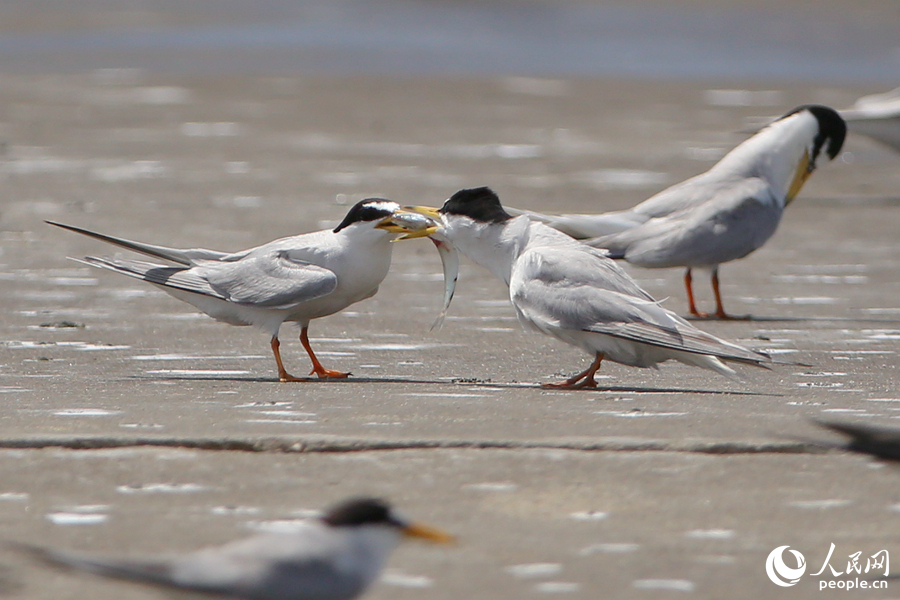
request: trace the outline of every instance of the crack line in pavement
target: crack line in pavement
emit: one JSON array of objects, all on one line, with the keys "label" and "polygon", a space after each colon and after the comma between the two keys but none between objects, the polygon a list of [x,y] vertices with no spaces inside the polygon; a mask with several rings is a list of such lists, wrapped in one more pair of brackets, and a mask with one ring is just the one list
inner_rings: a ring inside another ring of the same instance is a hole
[{"label": "crack line in pavement", "polygon": [[397,450],[436,449],[549,449],[591,452],[670,452],[724,455],[769,453],[782,454],[818,454],[828,451],[821,444],[799,441],[712,441],[699,439],[674,441],[627,438],[604,438],[588,440],[530,441],[500,440],[391,440],[264,438],[256,439],[214,438],[126,438],[104,437],[44,437],[38,438],[0,439],[0,449],[42,449],[55,448],[77,450],[148,447],[172,448],[263,453],[340,453]]}]

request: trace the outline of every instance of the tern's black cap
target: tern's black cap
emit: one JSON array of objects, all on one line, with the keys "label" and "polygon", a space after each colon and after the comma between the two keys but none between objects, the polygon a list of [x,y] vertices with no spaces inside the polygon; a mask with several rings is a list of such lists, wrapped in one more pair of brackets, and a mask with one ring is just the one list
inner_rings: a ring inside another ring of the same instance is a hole
[{"label": "tern's black cap", "polygon": [[488,223],[501,223],[512,218],[503,208],[496,193],[486,186],[481,188],[464,189],[457,192],[448,199],[440,210],[442,214],[466,216],[476,221]]},{"label": "tern's black cap", "polygon": [[818,120],[819,132],[815,138],[811,160],[814,165],[823,146],[828,142],[827,155],[833,160],[840,151],[845,140],[847,129],[845,121],[835,109],[822,105],[811,105],[800,106],[785,114],[782,119],[805,110],[811,113]]},{"label": "tern's black cap", "polygon": [[348,212],[344,219],[333,231],[335,233],[346,227],[358,222],[368,222],[383,219],[392,215],[395,210],[400,207],[397,203],[383,198],[367,198],[354,205]]},{"label": "tern's black cap", "polygon": [[354,498],[343,502],[329,509],[322,519],[328,525],[336,527],[348,527],[375,524],[384,524],[398,526],[403,526],[393,514],[388,503],[383,500],[374,498]]}]

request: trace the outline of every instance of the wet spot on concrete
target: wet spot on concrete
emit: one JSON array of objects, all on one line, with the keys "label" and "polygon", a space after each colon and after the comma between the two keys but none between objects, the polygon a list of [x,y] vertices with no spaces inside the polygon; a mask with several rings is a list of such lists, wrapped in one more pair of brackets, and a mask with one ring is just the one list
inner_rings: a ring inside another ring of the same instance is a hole
[{"label": "wet spot on concrete", "polygon": [[182,124],[180,130],[183,135],[189,137],[234,137],[242,134],[242,127],[238,123],[232,122],[187,122]]},{"label": "wet spot on concrete", "polygon": [[597,521],[604,520],[609,517],[609,512],[594,510],[589,511],[584,511],[571,513],[568,518],[581,521]]},{"label": "wet spot on concrete", "polygon": [[788,503],[788,506],[796,508],[811,510],[823,510],[846,507],[852,504],[853,501],[841,499],[825,499],[821,500],[815,500],[793,501]]},{"label": "wet spot on concrete", "polygon": [[642,579],[633,581],[632,586],[637,589],[650,590],[664,590],[669,591],[692,592],[695,590],[695,584],[689,580],[675,579]]},{"label": "wet spot on concrete", "polygon": [[150,160],[140,160],[136,161],[103,161],[107,164],[93,167],[90,171],[90,177],[95,180],[108,183],[145,179],[165,178],[171,176],[171,170],[160,161]]},{"label": "wet spot on concrete", "polygon": [[552,581],[550,582],[543,582],[536,585],[534,589],[538,592],[545,593],[573,593],[580,590],[580,584],[573,582]]},{"label": "wet spot on concrete", "polygon": [[314,420],[286,419],[248,419],[244,421],[248,423],[265,424],[278,424],[301,425],[306,425],[317,424],[319,421]]},{"label": "wet spot on concrete", "polygon": [[269,410],[265,411],[257,411],[258,414],[266,416],[298,417],[317,417],[316,413],[303,412],[299,411],[283,410]]},{"label": "wet spot on concrete", "polygon": [[217,516],[248,515],[253,515],[261,512],[261,508],[250,506],[215,506],[210,509],[210,513]]},{"label": "wet spot on concrete", "polygon": [[815,284],[836,284],[840,285],[847,284],[864,284],[868,282],[868,277],[861,275],[838,276],[834,275],[777,275],[772,277],[773,282],[788,284],[804,283]]},{"label": "wet spot on concrete", "polygon": [[245,527],[255,531],[267,533],[293,533],[308,526],[308,517],[300,517],[302,518],[258,521],[249,521],[244,523]]},{"label": "wet spot on concrete", "polygon": [[736,563],[736,557],[729,555],[701,555],[694,558],[695,562],[703,564],[718,565],[727,565]]},{"label": "wet spot on concrete", "polygon": [[0,494],[0,501],[24,502],[29,500],[31,496],[27,493],[13,492],[5,492]]},{"label": "wet spot on concrete", "polygon": [[613,416],[623,418],[654,417],[678,417],[690,414],[686,412],[660,412],[648,411],[638,408],[633,408],[633,409],[621,411],[613,411],[609,410],[605,411],[594,411],[594,414]]},{"label": "wet spot on concrete", "polygon": [[720,529],[708,529],[706,530],[698,529],[686,532],[685,536],[692,539],[715,540],[722,540],[731,539],[736,536],[734,530]]},{"label": "wet spot on concrete", "polygon": [[796,305],[827,305],[836,304],[842,300],[836,298],[821,296],[816,296],[814,297],[776,297],[771,300],[774,304],[781,305],[787,305],[791,304]]},{"label": "wet spot on concrete", "polygon": [[562,565],[559,563],[532,563],[528,564],[521,564],[509,566],[503,569],[508,573],[516,577],[523,578],[534,578],[549,577],[562,572]]},{"label": "wet spot on concrete", "polygon": [[[392,343],[370,344],[361,344],[355,347],[356,350],[365,351],[373,350],[392,351],[400,351],[423,350],[449,346],[434,343],[424,343],[420,344],[412,343]],[[451,344],[450,346],[456,346],[455,344]]]},{"label": "wet spot on concrete", "polygon": [[157,493],[172,493],[176,494],[189,493],[194,493],[203,491],[207,491],[212,488],[198,484],[192,483],[179,484],[163,483],[154,483],[150,484],[135,484],[118,486],[116,489],[119,493],[126,494]]},{"label": "wet spot on concrete", "polygon": [[249,370],[215,370],[211,369],[203,370],[177,369],[158,369],[145,371],[146,374],[157,375],[199,376],[215,377],[218,376],[225,377],[251,374]]},{"label": "wet spot on concrete", "polygon": [[133,360],[142,361],[175,361],[198,360],[232,360],[263,359],[268,357],[261,355],[212,355],[190,354],[168,353],[163,354],[141,355],[136,355],[129,357]]},{"label": "wet spot on concrete", "polygon": [[67,507],[56,512],[48,513],[45,517],[54,524],[59,525],[94,525],[103,523],[108,520],[108,515],[105,513],[111,508],[107,505],[84,505],[80,506]]},{"label": "wet spot on concrete", "polygon": [[661,185],[669,181],[669,175],[665,173],[634,169],[601,169],[597,170],[581,172],[572,174],[573,180],[592,188],[600,190],[647,188]]},{"label": "wet spot on concrete", "polygon": [[484,492],[512,492],[518,490],[518,485],[510,482],[483,482],[485,483],[467,484],[463,487],[470,490]]},{"label": "wet spot on concrete", "polygon": [[448,393],[432,392],[422,393],[411,392],[407,393],[402,393],[397,395],[401,396],[422,397],[456,398],[480,398],[491,397],[487,394],[477,394],[455,393]]},{"label": "wet spot on concrete", "polygon": [[588,556],[600,553],[616,554],[636,552],[639,548],[639,544],[633,543],[598,543],[584,547],[577,553],[582,556]]},{"label": "wet spot on concrete", "polygon": [[53,411],[52,414],[59,416],[74,417],[102,417],[115,415],[123,413],[122,411],[93,408],[71,408]]},{"label": "wet spot on concrete", "polygon": [[433,584],[433,580],[427,576],[407,574],[397,570],[389,569],[383,573],[381,580],[384,584],[397,587],[419,589],[430,588]]},{"label": "wet spot on concrete", "polygon": [[815,388],[836,388],[843,387],[844,384],[839,382],[824,382],[809,381],[805,382],[796,382],[797,387]]},{"label": "wet spot on concrete", "polygon": [[755,90],[733,89],[711,89],[703,91],[703,102],[709,106],[730,107],[769,106],[776,106],[783,103],[783,92],[776,90]]}]

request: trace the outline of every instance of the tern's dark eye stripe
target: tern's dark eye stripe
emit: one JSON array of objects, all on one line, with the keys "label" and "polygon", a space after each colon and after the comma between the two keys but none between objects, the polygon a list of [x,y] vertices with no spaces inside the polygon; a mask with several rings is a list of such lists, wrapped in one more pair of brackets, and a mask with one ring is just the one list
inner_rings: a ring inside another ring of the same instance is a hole
[{"label": "tern's dark eye stripe", "polygon": [[368,222],[383,219],[392,215],[394,211],[400,208],[398,204],[389,200],[377,198],[370,198],[361,201],[352,207],[343,220],[333,231],[336,233],[348,226],[358,222]]}]

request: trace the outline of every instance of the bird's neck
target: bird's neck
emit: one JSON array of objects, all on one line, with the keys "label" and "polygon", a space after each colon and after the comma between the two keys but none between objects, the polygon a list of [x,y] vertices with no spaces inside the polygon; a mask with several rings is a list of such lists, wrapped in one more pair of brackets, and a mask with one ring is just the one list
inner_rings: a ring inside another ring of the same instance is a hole
[{"label": "bird's neck", "polygon": [[819,130],[816,121],[812,116],[803,113],[798,114],[773,123],[735,148],[708,172],[712,175],[731,175],[738,178],[751,177],[760,177],[768,183],[779,200],[783,201],[794,180],[798,165],[810,148],[811,142]]},{"label": "bird's neck", "polygon": [[501,223],[485,223],[467,224],[451,222],[447,234],[461,252],[474,262],[485,268],[508,285],[510,280],[512,267],[527,242],[531,221],[525,216],[520,216]]}]

